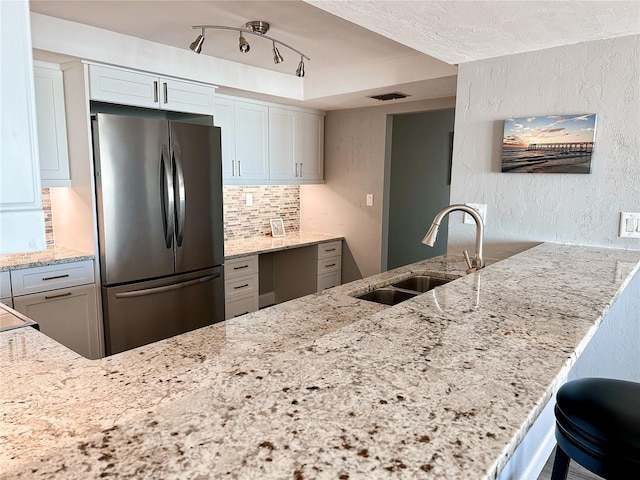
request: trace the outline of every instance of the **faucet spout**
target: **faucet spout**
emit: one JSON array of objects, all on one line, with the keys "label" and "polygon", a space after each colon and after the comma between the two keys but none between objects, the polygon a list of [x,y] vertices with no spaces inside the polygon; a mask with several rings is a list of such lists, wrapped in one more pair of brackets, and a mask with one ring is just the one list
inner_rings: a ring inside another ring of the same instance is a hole
[{"label": "faucet spout", "polygon": [[435,242],[440,224],[446,215],[454,211],[462,211],[468,213],[474,220],[476,224],[476,232],[475,255],[472,261],[471,270],[477,270],[485,266],[485,262],[483,256],[483,235],[484,227],[482,219],[476,210],[464,204],[453,204],[441,210],[435,217],[431,226],[422,241],[422,243],[429,246],[433,246]]}]

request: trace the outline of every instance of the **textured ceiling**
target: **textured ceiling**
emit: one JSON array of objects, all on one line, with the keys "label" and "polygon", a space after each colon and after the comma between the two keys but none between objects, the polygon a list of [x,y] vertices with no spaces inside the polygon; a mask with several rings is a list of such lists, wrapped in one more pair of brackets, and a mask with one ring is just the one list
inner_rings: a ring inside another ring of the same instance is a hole
[{"label": "textured ceiling", "polygon": [[[640,1],[437,1],[326,1],[322,0],[260,1],[198,1],[186,0],[158,1],[48,0],[30,2],[31,10],[46,15],[106,29],[187,50],[188,46],[199,32],[191,29],[192,25],[209,24],[242,27],[249,20],[264,20],[272,25],[268,34],[300,50],[312,59],[306,64],[305,91],[311,92],[309,106],[328,109],[372,105],[378,104],[366,96],[398,90],[411,96],[404,101],[455,95],[455,64],[498,56],[599,39],[640,33]],[[246,54],[239,53],[237,32],[208,30],[202,54],[292,75],[300,57],[285,48],[279,48],[286,61],[276,66],[272,61],[271,42],[250,36],[251,50]]]}]

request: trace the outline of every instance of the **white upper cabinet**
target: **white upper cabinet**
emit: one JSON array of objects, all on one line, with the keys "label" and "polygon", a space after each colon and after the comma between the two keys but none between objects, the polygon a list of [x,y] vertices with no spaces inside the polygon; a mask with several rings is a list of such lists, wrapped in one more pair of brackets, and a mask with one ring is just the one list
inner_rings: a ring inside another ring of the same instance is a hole
[{"label": "white upper cabinet", "polygon": [[270,180],[283,180],[292,183],[315,183],[323,179],[323,152],[324,130],[324,116],[307,112],[274,107],[269,107],[269,128]]},{"label": "white upper cabinet", "polygon": [[322,183],[323,176],[324,115],[293,107],[283,107],[258,101],[254,102],[218,95],[216,99],[216,112],[214,116],[214,123],[222,128],[223,177],[225,184],[291,184]]},{"label": "white upper cabinet", "polygon": [[41,250],[45,248],[45,235],[39,172],[38,146],[31,41],[29,17],[29,5],[27,1],[0,1],[0,70],[2,70],[2,80],[0,84],[0,123],[1,129],[0,158],[0,254]]},{"label": "white upper cabinet", "polygon": [[89,68],[90,88],[90,99],[104,102],[190,113],[214,115],[215,87],[209,85],[170,78],[148,73],[139,72],[118,68],[91,64]]},{"label": "white upper cabinet", "polygon": [[34,80],[39,153],[41,181],[42,187],[64,187],[71,186],[71,180],[69,170],[69,162],[64,97],[63,76],[58,65],[42,62],[34,62]]},{"label": "white upper cabinet", "polygon": [[269,149],[270,167],[269,171],[271,180],[294,180],[299,178],[299,164],[296,153],[297,120],[295,111],[270,106],[269,111]]},{"label": "white upper cabinet", "polygon": [[324,152],[324,116],[305,112],[297,112],[296,121],[296,160],[299,165],[299,170],[298,174],[305,183],[312,183],[323,180]]},{"label": "white upper cabinet", "polygon": [[269,126],[268,107],[261,104],[216,97],[216,113],[214,117],[214,124],[221,127],[222,133],[222,149],[223,177],[226,184],[251,184],[264,183],[269,177],[269,159],[268,154],[269,136]]}]

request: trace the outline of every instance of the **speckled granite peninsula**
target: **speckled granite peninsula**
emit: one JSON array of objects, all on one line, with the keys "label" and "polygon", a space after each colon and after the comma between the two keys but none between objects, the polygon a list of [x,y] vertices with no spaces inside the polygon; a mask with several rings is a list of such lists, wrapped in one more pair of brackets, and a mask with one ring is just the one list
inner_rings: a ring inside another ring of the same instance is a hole
[{"label": "speckled granite peninsula", "polygon": [[597,329],[616,298],[628,287],[637,288],[640,252],[548,244],[543,244],[393,307],[358,300],[350,296],[415,273],[432,272],[454,277],[464,275],[464,262],[459,257],[441,256],[325,291],[95,362],[84,359],[28,327],[0,334],[2,409],[0,464],[3,478],[284,478],[368,478],[489,479],[496,476]]}]

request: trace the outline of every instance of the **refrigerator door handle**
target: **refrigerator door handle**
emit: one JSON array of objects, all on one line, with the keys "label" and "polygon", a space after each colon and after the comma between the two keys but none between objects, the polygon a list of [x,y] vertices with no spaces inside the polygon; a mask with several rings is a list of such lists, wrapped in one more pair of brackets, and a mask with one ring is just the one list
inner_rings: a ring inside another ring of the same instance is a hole
[{"label": "refrigerator door handle", "polygon": [[125,292],[115,294],[115,298],[130,298],[151,295],[158,294],[189,287],[210,281],[220,277],[220,273],[216,273],[204,277],[175,284],[152,288]]},{"label": "refrigerator door handle", "polygon": [[179,154],[174,151],[173,154],[173,162],[175,167],[175,171],[177,184],[177,191],[176,220],[177,224],[176,241],[178,247],[182,246],[183,241],[185,214],[185,189],[183,169]]},{"label": "refrigerator door handle", "polygon": [[161,184],[160,192],[163,217],[163,223],[166,249],[170,249],[172,246],[174,227],[174,187],[172,177],[169,152],[168,146],[163,144],[161,154],[161,176],[160,180]]}]

